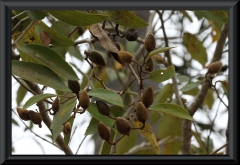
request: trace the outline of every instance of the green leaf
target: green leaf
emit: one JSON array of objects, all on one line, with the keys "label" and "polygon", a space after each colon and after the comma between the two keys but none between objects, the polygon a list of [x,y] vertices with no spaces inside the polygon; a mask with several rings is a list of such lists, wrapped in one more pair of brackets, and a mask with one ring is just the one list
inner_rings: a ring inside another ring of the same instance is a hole
[{"label": "green leaf", "polygon": [[112,128],[115,123],[115,120],[108,118],[110,117],[104,116],[101,114],[99,112],[95,103],[90,103],[90,105],[87,110],[91,115],[93,117],[99,121],[103,122],[104,124],[113,129],[114,128]]},{"label": "green leaf", "polygon": [[160,103],[156,105],[154,105],[148,108],[149,110],[156,111],[168,114],[181,118],[191,120],[193,121],[193,119],[185,109],[178,105],[165,103]]},{"label": "green leaf", "polygon": [[61,133],[62,129],[62,124],[66,122],[69,118],[74,108],[76,102],[75,99],[73,99],[69,101],[64,104],[61,104],[60,111],[55,114],[50,128],[51,128],[53,136],[53,140],[54,142],[60,133]]},{"label": "green leaf", "polygon": [[93,117],[92,118],[86,130],[84,135],[90,135],[95,133],[98,132],[98,125],[99,121]]},{"label": "green leaf", "polygon": [[43,12],[39,10],[38,11],[36,10],[26,10],[26,12],[30,19],[35,20],[41,20],[45,18],[46,14]]},{"label": "green leaf", "polygon": [[202,42],[194,35],[189,33],[184,33],[183,38],[183,42],[186,47],[187,50],[193,59],[197,60],[200,64],[204,67],[207,61],[207,55],[206,48],[204,47]]},{"label": "green leaf", "polygon": [[190,17],[188,13],[184,10],[180,10],[180,11],[183,15],[184,17],[188,18],[190,22],[193,22],[192,18]]},{"label": "green leaf", "polygon": [[148,26],[148,23],[147,23],[135,14],[133,12],[124,10],[109,10],[111,11],[107,11],[107,13],[109,16],[109,18],[108,19],[116,23],[129,28],[139,28],[143,27]]},{"label": "green leaf", "polygon": [[172,96],[174,92],[173,85],[169,83],[165,85],[156,96],[155,98],[156,102],[161,103],[171,102],[172,100]]},{"label": "green leaf", "polygon": [[198,87],[200,83],[201,82],[191,82],[181,88],[180,91],[185,92],[186,92]]},{"label": "green leaf", "polygon": [[155,82],[162,82],[167,80],[173,77],[175,73],[175,69],[173,65],[171,67],[170,65],[167,69],[163,70],[159,69],[160,70],[156,70],[150,73],[150,79]]},{"label": "green leaf", "polygon": [[137,135],[137,130],[132,130],[131,129],[130,134],[129,136],[124,136],[124,138],[123,138],[117,143],[116,148],[116,154],[123,154],[127,152],[128,151],[137,144],[138,134]]},{"label": "green leaf", "polygon": [[110,109],[110,113],[115,117],[119,117],[124,116],[122,115],[126,112],[126,108],[125,107],[121,107],[114,105],[109,107]]},{"label": "green leaf", "polygon": [[214,101],[213,91],[212,90],[208,90],[208,92],[204,100],[204,104],[205,103],[211,111],[213,104],[215,100]]},{"label": "green leaf", "polygon": [[27,90],[21,85],[20,85],[17,92],[17,96],[16,101],[18,106],[19,106],[21,102],[22,102],[27,92]]},{"label": "green leaf", "polygon": [[108,15],[97,14],[93,14],[85,13],[75,10],[49,10],[48,13],[49,13],[56,18],[62,21],[71,25],[78,26],[88,26],[92,24],[101,22],[107,19],[108,17]]},{"label": "green leaf", "polygon": [[[156,136],[150,125],[147,123],[145,123],[145,126],[143,130],[138,129],[138,130],[143,137],[149,141],[154,149],[155,153],[156,154],[160,154],[160,150],[159,146],[157,142]],[[134,124],[136,128],[140,128],[142,125],[143,124],[136,119],[134,119],[133,121],[133,125]]]},{"label": "green leaf", "polygon": [[165,113],[161,119],[157,128],[157,138],[160,139],[166,139],[161,146],[162,155],[163,154],[179,154],[177,153],[181,150],[182,126],[182,119],[176,117],[171,115],[166,115]]},{"label": "green leaf", "polygon": [[15,126],[19,126],[18,122],[14,119],[12,117],[12,124],[17,125]]},{"label": "green leaf", "polygon": [[227,96],[228,96],[228,82],[226,81],[218,81],[221,82],[224,90]]},{"label": "green leaf", "polygon": [[41,62],[44,65],[49,68],[56,73],[68,79],[73,80],[79,80],[78,76],[76,74],[70,65],[57,53],[51,49],[47,47],[39,45],[32,44],[28,44],[28,45],[19,48],[30,56]]},{"label": "green leaf", "polygon": [[[112,147],[113,146],[108,143],[109,142],[104,141],[101,152],[101,155],[110,155],[111,153]],[[115,139],[116,135],[115,130],[114,132],[111,128],[110,141],[112,141],[112,143]]]},{"label": "green leaf", "polygon": [[188,91],[182,93],[184,94],[194,96],[196,96],[198,94],[199,90],[199,88],[194,88]]},{"label": "green leaf", "polygon": [[46,25],[44,22],[40,21],[39,20],[38,26],[37,24],[35,29],[38,36],[40,36],[40,33],[44,31],[45,32],[51,37],[51,44],[54,45],[62,47],[68,47],[74,45],[74,42],[70,39],[62,35],[56,31]]},{"label": "green leaf", "polygon": [[228,23],[228,13],[226,11],[222,10],[198,10],[193,12],[197,13],[197,14],[202,16],[209,20],[214,21],[212,22],[217,22]]},{"label": "green leaf", "polygon": [[151,111],[149,116],[150,124],[152,125],[156,123],[158,120],[159,122],[159,118],[160,119],[162,115],[158,112],[154,111]]},{"label": "green leaf", "polygon": [[48,86],[54,89],[57,89],[61,91],[69,91],[69,89],[66,85],[61,79],[60,77],[47,67],[40,64],[32,63],[28,62],[18,61],[12,60],[12,74],[13,74],[29,81],[31,81],[44,85]]},{"label": "green leaf", "polygon": [[181,82],[188,82],[190,79],[190,77],[186,75],[176,75],[180,83]]},{"label": "green leaf", "polygon": [[81,53],[79,48],[77,47],[72,46],[68,48],[68,52],[70,55],[75,57],[81,61],[83,61],[83,55]]},{"label": "green leaf", "polygon": [[99,89],[94,89],[89,92],[88,93],[89,96],[98,97],[96,98],[102,99],[114,105],[119,105],[117,106],[123,107],[123,101],[121,97],[119,96],[121,95],[115,94],[117,93],[110,90],[101,88],[97,88]]},{"label": "green leaf", "polygon": [[[174,47],[161,47],[163,48],[158,48],[150,52],[151,53],[147,56],[145,61],[146,61],[150,58],[155,55],[159,55],[158,54],[169,50],[173,48],[176,48]],[[139,61],[139,62],[143,61],[143,58]]]},{"label": "green leaf", "polygon": [[56,94],[51,94],[45,93],[43,94],[35,95],[28,100],[24,105],[23,108],[26,109],[32,105],[38,102],[46,99],[49,98],[57,96]]}]

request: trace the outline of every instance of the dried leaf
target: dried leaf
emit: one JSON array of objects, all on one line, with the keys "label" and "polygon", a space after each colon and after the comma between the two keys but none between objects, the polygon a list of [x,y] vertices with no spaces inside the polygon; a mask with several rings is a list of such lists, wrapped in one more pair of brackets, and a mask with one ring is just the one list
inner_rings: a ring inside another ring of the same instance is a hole
[{"label": "dried leaf", "polygon": [[41,42],[44,46],[48,46],[51,42],[51,38],[49,34],[44,31],[43,30],[40,34],[40,38]]}]

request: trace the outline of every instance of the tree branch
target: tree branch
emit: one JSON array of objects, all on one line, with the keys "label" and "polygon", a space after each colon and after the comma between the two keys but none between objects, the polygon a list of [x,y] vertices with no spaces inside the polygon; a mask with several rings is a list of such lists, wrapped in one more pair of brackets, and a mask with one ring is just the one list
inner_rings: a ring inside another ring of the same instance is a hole
[{"label": "tree branch", "polygon": [[[202,104],[208,92],[209,87],[210,84],[207,80],[202,86],[194,101],[189,107],[187,110],[191,116],[193,116],[197,110]],[[191,128],[192,122],[189,120],[184,120],[182,127],[183,129],[183,139],[182,150],[182,154],[190,154],[191,138],[192,137]],[[223,27],[216,46],[213,58],[211,62],[219,61],[221,59],[223,50],[228,34],[228,26],[226,23]]]},{"label": "tree branch", "polygon": [[[73,155],[73,153],[69,147],[70,146],[65,145],[65,143],[61,135],[59,135],[56,140],[57,143],[67,156],[68,155]],[[36,93],[39,94],[43,93],[42,92],[38,85],[32,82],[28,81],[26,81],[26,82],[31,89],[32,90]],[[43,121],[45,124],[49,129],[51,131],[50,127],[51,125],[51,120],[49,116],[48,117],[48,113],[41,113],[41,114]],[[38,107],[40,111],[41,112],[46,110],[46,107],[43,101],[39,101],[37,104]]]}]

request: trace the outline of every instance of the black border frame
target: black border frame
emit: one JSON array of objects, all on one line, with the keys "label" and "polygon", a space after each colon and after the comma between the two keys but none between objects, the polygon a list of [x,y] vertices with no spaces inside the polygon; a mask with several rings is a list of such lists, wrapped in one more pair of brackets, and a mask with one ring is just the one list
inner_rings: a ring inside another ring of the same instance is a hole
[{"label": "black border frame", "polygon": [[[238,164],[238,122],[237,118],[239,109],[238,102],[238,74],[237,62],[239,58],[239,37],[238,39],[239,21],[238,15],[239,7],[239,0],[179,0],[148,0],[144,1],[124,0],[109,1],[105,0],[101,1],[97,0],[85,0],[78,1],[70,0],[66,1],[42,0],[43,1],[35,0],[0,0],[0,81],[1,79],[0,88],[0,164],[44,164],[42,163],[63,164],[92,163],[106,164],[110,163],[119,164],[124,162],[145,164],[159,164],[163,163],[174,164],[200,164],[204,163],[223,164]],[[16,156],[11,155],[11,100],[11,36],[10,26],[11,20],[11,10],[42,9],[63,9],[132,9],[130,10],[150,9],[181,10],[185,9],[190,10],[209,10],[216,9],[229,11],[229,77],[229,143],[229,155],[223,156],[189,156],[185,155],[163,156],[102,156],[98,155],[69,156]]]}]

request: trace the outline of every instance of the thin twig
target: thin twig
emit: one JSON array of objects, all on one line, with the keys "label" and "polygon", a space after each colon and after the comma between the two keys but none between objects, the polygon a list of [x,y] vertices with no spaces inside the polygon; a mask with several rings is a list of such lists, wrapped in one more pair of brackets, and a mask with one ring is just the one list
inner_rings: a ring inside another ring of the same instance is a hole
[{"label": "thin twig", "polygon": [[75,154],[76,156],[82,144],[88,135],[85,135],[83,139],[79,145],[77,150]]},{"label": "thin twig", "polygon": [[27,27],[21,34],[13,43],[12,46],[16,45],[28,31],[37,21],[31,21],[31,22]]},{"label": "thin twig", "polygon": [[21,12],[18,14],[12,17],[12,21],[13,20],[18,17],[25,13],[27,11],[23,10],[25,11]]},{"label": "thin twig", "polygon": [[79,27],[75,27],[68,35],[67,37],[69,38],[78,28]]},{"label": "thin twig", "polygon": [[138,76],[131,65],[129,64],[127,64],[127,65],[136,79],[139,85],[140,85],[140,80]]},{"label": "thin twig", "polygon": [[12,31],[12,35],[24,22],[28,22],[26,21],[30,20],[30,18],[28,16],[24,18],[18,22],[15,26],[16,27],[13,27]]},{"label": "thin twig", "polygon": [[211,153],[208,155],[214,155],[215,154],[222,149],[228,145],[228,142],[225,143],[225,144]]}]

